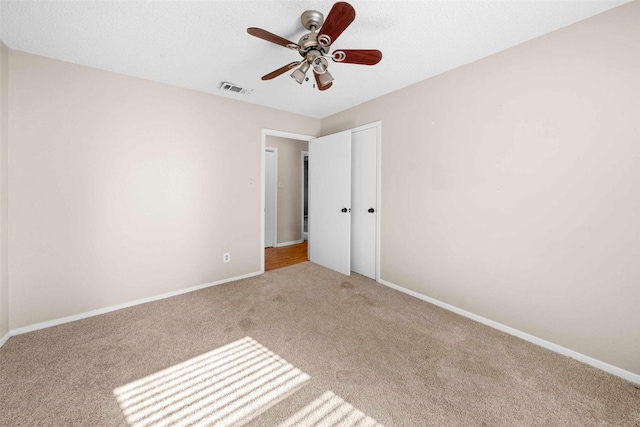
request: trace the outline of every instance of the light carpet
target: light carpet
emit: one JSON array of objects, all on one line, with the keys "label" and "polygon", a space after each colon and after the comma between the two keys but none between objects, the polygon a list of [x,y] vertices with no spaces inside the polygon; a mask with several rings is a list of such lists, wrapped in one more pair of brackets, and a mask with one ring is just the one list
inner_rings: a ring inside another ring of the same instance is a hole
[{"label": "light carpet", "polygon": [[640,426],[640,389],[624,380],[386,287],[359,275],[347,277],[308,262],[246,279],[14,337],[0,349],[0,426],[154,426],[158,425],[349,426]]}]

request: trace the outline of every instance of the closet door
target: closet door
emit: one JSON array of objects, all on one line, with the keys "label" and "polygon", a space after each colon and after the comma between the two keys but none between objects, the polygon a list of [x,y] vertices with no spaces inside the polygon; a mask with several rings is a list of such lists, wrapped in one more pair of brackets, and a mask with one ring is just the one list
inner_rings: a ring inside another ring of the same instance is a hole
[{"label": "closet door", "polygon": [[309,216],[309,260],[313,262],[346,275],[350,275],[351,265],[351,129],[323,137],[314,139],[309,142],[309,193],[308,198]]},{"label": "closet door", "polygon": [[264,247],[275,247],[277,243],[277,149],[273,148],[265,148],[265,223],[264,228],[265,232]]},{"label": "closet door", "polygon": [[375,280],[376,272],[377,211],[377,128],[371,127],[366,129],[354,131],[352,135],[352,204],[351,257],[351,270]]}]

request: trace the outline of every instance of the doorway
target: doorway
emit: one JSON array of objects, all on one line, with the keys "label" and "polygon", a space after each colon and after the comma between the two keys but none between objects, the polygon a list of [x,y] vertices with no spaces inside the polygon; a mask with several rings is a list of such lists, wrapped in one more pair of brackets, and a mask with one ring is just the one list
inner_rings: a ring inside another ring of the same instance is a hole
[{"label": "doorway", "polygon": [[[297,259],[307,260],[307,250],[304,232],[305,223],[304,219],[305,211],[304,194],[305,190],[304,175],[304,155],[307,151],[308,142],[313,136],[273,130],[263,129],[262,134],[262,219],[261,272],[266,271],[266,259],[268,250],[270,265],[284,266],[282,262],[287,263]],[[269,178],[269,173],[273,168],[268,164],[271,160],[267,149],[277,149],[276,172],[274,178]],[[271,221],[271,215],[267,212],[270,199],[271,188],[275,188],[275,220]],[[272,233],[269,231],[271,222],[275,224]],[[276,264],[271,263],[275,258]]]}]

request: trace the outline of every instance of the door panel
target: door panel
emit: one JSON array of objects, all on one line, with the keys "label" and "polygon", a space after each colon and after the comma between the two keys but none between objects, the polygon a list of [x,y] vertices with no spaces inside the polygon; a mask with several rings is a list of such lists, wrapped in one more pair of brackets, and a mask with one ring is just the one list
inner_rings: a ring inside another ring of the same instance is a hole
[{"label": "door panel", "polygon": [[265,247],[274,247],[276,244],[276,202],[277,198],[276,194],[277,166],[276,168],[277,161],[276,152],[272,149],[267,149],[265,152],[265,224],[264,228],[265,232]]},{"label": "door panel", "polygon": [[[346,275],[350,275],[351,267],[351,215],[350,211],[351,193],[351,130],[311,140],[309,144],[309,197],[308,201],[309,217],[309,259],[313,262],[334,270]],[[341,211],[346,208],[346,212]]]},{"label": "door panel", "polygon": [[376,280],[376,246],[377,214],[377,128],[369,128],[352,133],[352,222],[351,245],[351,269],[355,272]]}]

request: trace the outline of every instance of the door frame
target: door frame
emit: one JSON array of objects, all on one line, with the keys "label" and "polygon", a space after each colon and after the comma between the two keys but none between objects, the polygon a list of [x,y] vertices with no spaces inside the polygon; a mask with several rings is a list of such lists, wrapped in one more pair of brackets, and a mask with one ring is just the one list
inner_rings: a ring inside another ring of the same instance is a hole
[{"label": "door frame", "polygon": [[382,181],[381,176],[381,148],[382,126],[381,121],[377,121],[352,128],[351,133],[372,128],[376,128],[376,209],[376,236],[375,240],[376,244],[375,255],[376,259],[375,278],[375,282],[380,282],[380,246],[381,238],[380,234],[381,228],[381,185]]},{"label": "door frame", "polygon": [[[273,243],[272,247],[276,247],[278,242],[277,234],[278,230],[278,218],[277,214],[278,210],[277,208],[278,204],[278,149],[273,147],[265,147],[264,152],[273,152],[275,160],[274,169],[275,178],[274,187],[271,191],[273,192],[274,204],[274,211],[273,224],[271,224],[273,228]],[[263,211],[265,215],[265,221],[266,219],[266,153],[265,155],[265,178],[264,183],[265,203],[265,207]],[[266,230],[265,226],[263,233],[263,242],[264,240],[264,235]],[[263,224],[267,223],[263,220]]]},{"label": "door frame", "polygon": [[260,258],[260,272],[262,275],[265,271],[265,250],[264,246],[265,242],[265,226],[265,174],[265,149],[267,148],[266,141],[267,136],[272,136],[298,140],[307,142],[316,137],[316,136],[307,135],[284,131],[262,128],[261,133],[261,203],[261,217],[260,226],[261,230],[259,260]]},{"label": "door frame", "polygon": [[301,192],[302,196],[301,205],[301,213],[302,211],[301,220],[301,224],[302,242],[308,240],[308,234],[306,240],[304,237],[304,208],[305,200],[304,202],[305,194],[305,186],[304,167],[305,159],[306,157],[308,162],[308,151],[302,151],[301,154]]}]

